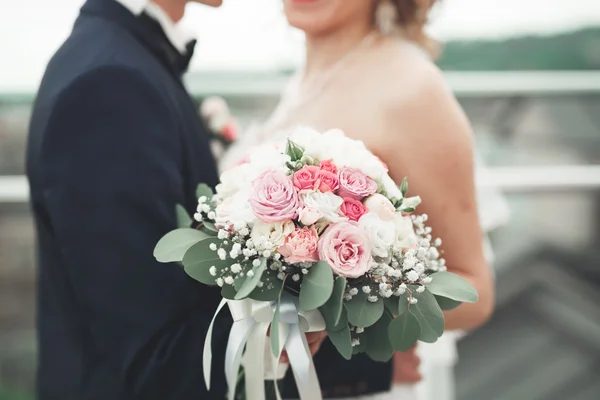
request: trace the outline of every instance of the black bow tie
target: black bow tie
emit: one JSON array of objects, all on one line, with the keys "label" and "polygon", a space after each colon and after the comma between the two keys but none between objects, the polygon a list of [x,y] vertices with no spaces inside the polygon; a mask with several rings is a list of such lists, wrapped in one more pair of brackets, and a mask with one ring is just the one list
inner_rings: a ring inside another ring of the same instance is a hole
[{"label": "black bow tie", "polygon": [[197,41],[193,40],[187,43],[185,51],[182,53],[172,45],[159,23],[144,12],[138,18],[142,23],[151,28],[154,34],[152,38],[146,37],[144,38],[161,61],[177,76],[181,77],[187,70],[194,53],[195,46]]}]

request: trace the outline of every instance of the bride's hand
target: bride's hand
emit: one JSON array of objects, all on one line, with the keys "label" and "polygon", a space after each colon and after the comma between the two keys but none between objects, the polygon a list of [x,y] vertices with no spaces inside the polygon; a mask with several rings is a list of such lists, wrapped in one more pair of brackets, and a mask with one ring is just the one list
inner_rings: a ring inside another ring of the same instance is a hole
[{"label": "bride's hand", "polygon": [[[316,354],[327,335],[325,330],[318,332],[312,332],[306,333],[306,337],[312,357]],[[286,352],[284,351],[281,356],[280,361],[282,363],[289,364],[289,359]]]}]

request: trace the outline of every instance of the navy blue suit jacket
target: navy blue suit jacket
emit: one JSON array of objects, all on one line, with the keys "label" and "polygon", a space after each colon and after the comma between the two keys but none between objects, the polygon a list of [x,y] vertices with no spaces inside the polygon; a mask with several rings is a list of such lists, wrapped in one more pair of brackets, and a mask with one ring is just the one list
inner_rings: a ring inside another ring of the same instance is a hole
[{"label": "navy blue suit jacket", "polygon": [[36,99],[31,120],[27,159],[32,204],[38,236],[39,269],[38,308],[39,357],[38,400],[164,400],[221,399],[225,394],[222,360],[231,318],[226,312],[217,322],[214,347],[213,390],[207,394],[202,375],[202,350],[207,327],[220,298],[219,291],[192,280],[176,265],[158,263],[153,257],[153,248],[161,236],[176,227],[175,204],[183,203],[191,214],[196,209],[195,188],[202,181],[215,186],[218,178],[208,139],[193,102],[179,80],[189,61],[172,47],[158,24],[144,15],[136,17],[113,0],[87,0],[70,36],[50,61]]}]

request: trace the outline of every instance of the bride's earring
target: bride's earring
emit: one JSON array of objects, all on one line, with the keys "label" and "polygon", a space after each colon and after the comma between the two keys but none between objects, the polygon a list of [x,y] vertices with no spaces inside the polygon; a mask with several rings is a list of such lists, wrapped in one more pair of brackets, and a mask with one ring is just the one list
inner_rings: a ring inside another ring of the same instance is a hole
[{"label": "bride's earring", "polygon": [[396,7],[392,4],[391,0],[380,0],[375,13],[375,19],[376,25],[380,33],[384,35],[391,35],[395,33],[397,28],[396,26],[397,22],[397,11]]}]

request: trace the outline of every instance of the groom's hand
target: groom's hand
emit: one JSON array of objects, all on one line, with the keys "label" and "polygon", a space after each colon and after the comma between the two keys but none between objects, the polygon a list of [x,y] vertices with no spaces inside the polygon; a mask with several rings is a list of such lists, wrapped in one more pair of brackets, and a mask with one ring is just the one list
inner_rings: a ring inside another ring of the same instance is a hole
[{"label": "groom's hand", "polygon": [[[306,337],[312,357],[316,354],[327,335],[326,331],[321,331],[319,332],[312,332],[306,333]],[[286,352],[284,351],[281,356],[280,361],[282,363],[289,364],[289,359]]]}]

